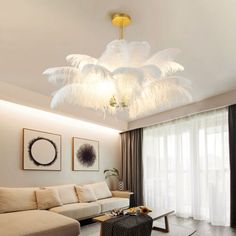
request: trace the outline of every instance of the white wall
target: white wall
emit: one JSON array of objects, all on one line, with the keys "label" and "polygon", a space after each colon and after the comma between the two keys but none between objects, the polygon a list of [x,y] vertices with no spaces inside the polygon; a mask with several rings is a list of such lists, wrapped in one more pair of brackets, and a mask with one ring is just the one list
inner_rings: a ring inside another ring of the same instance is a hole
[{"label": "white wall", "polygon": [[[119,131],[67,117],[20,105],[2,100],[0,100],[0,186],[42,186],[58,184],[75,183],[85,183],[98,181],[104,179],[103,170],[106,168],[117,167],[119,170],[121,166],[120,151],[120,144]],[[62,171],[30,171],[22,170],[22,136],[23,128],[28,128],[60,134],[62,135]],[[72,171],[72,137],[75,136],[90,139],[99,140],[100,156],[100,172],[92,171]]]}]

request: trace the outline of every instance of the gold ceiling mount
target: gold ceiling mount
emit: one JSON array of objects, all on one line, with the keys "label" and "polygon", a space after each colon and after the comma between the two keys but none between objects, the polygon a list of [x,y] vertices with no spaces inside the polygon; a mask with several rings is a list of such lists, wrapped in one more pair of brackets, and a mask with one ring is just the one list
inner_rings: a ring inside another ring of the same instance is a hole
[{"label": "gold ceiling mount", "polygon": [[119,27],[120,31],[120,39],[123,39],[124,37],[124,27],[129,25],[130,23],[131,25],[131,18],[128,14],[124,13],[115,13],[114,15],[113,13],[112,20],[112,24],[115,26]]}]

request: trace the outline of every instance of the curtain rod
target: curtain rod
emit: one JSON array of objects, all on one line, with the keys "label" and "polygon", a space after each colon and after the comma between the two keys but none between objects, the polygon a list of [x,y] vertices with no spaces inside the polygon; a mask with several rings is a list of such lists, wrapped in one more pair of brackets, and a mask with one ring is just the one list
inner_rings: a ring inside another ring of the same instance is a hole
[{"label": "curtain rod", "polygon": [[211,111],[221,109],[227,107],[234,104],[229,104],[231,105],[225,105],[214,108],[212,108],[204,110],[191,113],[187,114],[188,115],[183,115],[175,118],[166,120],[151,124],[147,125],[146,125],[142,127],[131,129],[129,129],[125,131],[120,132],[119,134],[125,133],[131,131],[138,129],[145,128],[161,124],[180,119],[189,117],[190,116],[196,115],[202,113]]}]

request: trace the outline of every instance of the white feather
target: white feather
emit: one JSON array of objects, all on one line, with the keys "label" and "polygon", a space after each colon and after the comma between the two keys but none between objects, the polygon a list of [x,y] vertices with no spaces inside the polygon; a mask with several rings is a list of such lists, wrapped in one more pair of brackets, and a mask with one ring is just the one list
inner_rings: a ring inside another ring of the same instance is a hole
[{"label": "white feather", "polygon": [[73,67],[53,67],[55,68],[50,68],[45,70],[43,73],[48,79],[49,82],[57,84],[57,83],[62,84],[64,84],[78,82],[81,80],[81,74],[79,70]]},{"label": "white feather", "polygon": [[133,79],[137,80],[141,82],[143,79],[144,74],[143,73],[142,69],[137,68],[125,67],[121,67],[119,68],[114,71],[113,70],[112,76],[113,74],[114,78],[119,76],[120,77],[124,76],[125,77],[129,77],[130,75],[131,79]]},{"label": "white feather", "polygon": [[162,74],[162,72],[157,66],[153,65],[144,65],[146,66],[142,66],[141,69],[143,73],[144,79],[143,83],[145,84],[143,85],[149,85],[149,83],[154,82],[159,79],[161,78]]},{"label": "white feather", "polygon": [[139,97],[134,100],[130,102],[129,117],[133,119],[140,117],[144,115],[148,115],[152,114],[176,107],[187,103],[191,101],[190,84],[186,79],[179,77],[171,77],[165,79],[159,80],[152,84],[152,86],[145,87],[142,91]]},{"label": "white feather", "polygon": [[106,80],[112,79],[112,73],[104,67],[99,65],[88,64],[83,68],[82,73],[85,78],[85,82],[89,83],[94,82]]},{"label": "white feather", "polygon": [[165,61],[161,62],[161,61],[157,63],[156,62],[156,67],[157,65],[160,69],[162,73],[162,75],[163,77],[174,74],[175,73],[180,71],[184,71],[184,67],[180,64],[172,61]]},{"label": "white feather", "polygon": [[134,67],[140,67],[148,58],[149,57],[151,48],[148,42],[144,41],[142,42],[135,41],[128,43],[127,47],[127,56],[129,59],[127,66]]},{"label": "white feather", "polygon": [[97,109],[104,110],[104,107],[108,107],[109,105],[110,98],[114,95],[115,90],[114,88],[114,84],[109,83],[107,84],[102,83],[91,85],[80,84],[76,83],[77,84],[70,84],[63,87],[54,93],[53,99],[52,99],[51,103],[51,107],[54,108],[65,102],[71,104],[75,104],[81,106]]},{"label": "white feather", "polygon": [[97,59],[89,56],[88,55],[78,54],[71,54],[66,57],[66,61],[72,66],[78,68],[80,70],[82,70],[85,65],[90,64],[97,64]]},{"label": "white feather", "polygon": [[106,49],[99,59],[98,60],[98,64],[105,67],[106,68],[111,71],[113,71],[118,68],[121,67],[126,67],[129,61],[128,52],[128,45],[126,41],[124,40],[114,40],[107,45]]},{"label": "white feather", "polygon": [[145,62],[144,65],[154,65],[160,68],[163,77],[164,76],[169,75],[179,71],[183,71],[184,69],[184,67],[174,61],[175,57],[181,52],[180,49],[174,48],[170,48],[158,52]]},{"label": "white feather", "polygon": [[117,92],[117,93],[116,97],[118,102],[121,103],[126,100],[127,106],[131,99],[138,94],[141,88],[143,79],[143,73],[141,69],[131,68],[127,68],[123,67],[114,71],[113,74],[114,80],[116,84]]},{"label": "white feather", "polygon": [[153,55],[149,60],[154,61],[174,61],[179,53],[181,53],[181,50],[177,48],[167,48],[169,49],[165,49],[158,52]]}]

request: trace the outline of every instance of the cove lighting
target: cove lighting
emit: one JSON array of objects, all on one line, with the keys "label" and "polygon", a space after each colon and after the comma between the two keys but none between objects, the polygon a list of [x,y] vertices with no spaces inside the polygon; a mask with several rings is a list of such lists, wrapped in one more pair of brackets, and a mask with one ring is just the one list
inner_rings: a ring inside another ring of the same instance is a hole
[{"label": "cove lighting", "polygon": [[122,131],[116,129],[110,128],[92,123],[73,118],[62,115],[57,114],[45,111],[35,108],[30,107],[7,101],[3,100],[0,100],[0,109],[4,111],[5,112],[10,109],[18,112],[21,113],[35,114],[43,119],[47,119],[53,121],[61,122],[67,124],[81,127],[100,131],[104,132],[109,132],[118,133]]}]

